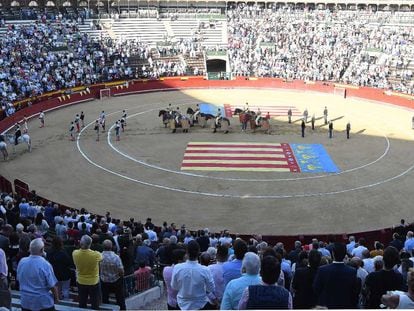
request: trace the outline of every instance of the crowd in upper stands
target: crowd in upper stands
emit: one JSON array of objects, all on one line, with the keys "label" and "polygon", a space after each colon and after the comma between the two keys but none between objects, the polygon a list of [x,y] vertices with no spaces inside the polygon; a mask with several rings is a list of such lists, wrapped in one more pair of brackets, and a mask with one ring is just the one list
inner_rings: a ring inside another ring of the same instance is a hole
[{"label": "crowd in upper stands", "polygon": [[20,302],[23,308],[35,310],[51,308],[61,299],[70,300],[76,295],[80,307],[87,307],[88,296],[92,309],[99,309],[100,303],[108,303],[111,292],[121,309],[126,309],[125,296],[129,286],[133,293],[143,291],[151,287],[159,277],[167,288],[167,304],[164,308],[185,310],[206,309],[260,309],[264,308],[307,309],[316,307],[339,308],[379,308],[382,304],[394,308],[414,308],[414,277],[413,262],[414,238],[413,225],[406,225],[404,221],[394,228],[393,240],[385,245],[377,240],[373,245],[368,245],[362,236],[357,240],[351,235],[347,244],[331,238],[327,241],[313,240],[308,243],[297,241],[291,246],[279,242],[271,246],[258,235],[246,240],[230,234],[227,229],[216,235],[207,229],[191,231],[184,225],[180,227],[166,222],[157,229],[149,217],[144,224],[133,219],[126,221],[114,220],[108,212],[105,216],[94,215],[83,209],[79,211],[60,208],[57,204],[42,202],[33,191],[27,199],[5,193],[0,196],[0,306],[10,307],[10,289],[20,289]]},{"label": "crowd in upper stands", "polygon": [[[228,12],[229,55],[232,71],[240,75],[252,75],[293,79],[328,81],[339,81],[355,85],[392,89],[412,94],[414,90],[411,71],[406,68],[414,54],[414,26],[390,26],[376,13],[366,13],[355,11],[340,11],[332,12],[328,10],[300,11],[289,9],[265,9],[255,5],[239,4]],[[388,79],[392,72],[392,64],[403,70],[400,82],[392,82]],[[377,23],[370,23],[366,15],[379,18]]]},{"label": "crowd in upper stands", "polygon": [[[314,10],[301,11],[285,8],[264,8],[254,5],[239,4],[227,11],[228,25],[228,54],[232,72],[238,75],[251,75],[292,79],[332,81],[396,90],[410,94],[414,93],[413,73],[410,68],[413,62],[414,48],[414,30],[413,26],[390,25],[387,21],[391,15],[383,15],[373,12]],[[153,45],[139,41],[105,38],[90,39],[87,34],[79,32],[78,22],[84,22],[84,16],[73,19],[58,16],[57,21],[40,20],[34,24],[9,26],[7,32],[0,39],[0,100],[3,110],[7,110],[11,102],[51,91],[102,82],[140,77],[156,79],[163,76],[185,75],[189,72],[183,59],[168,60],[164,56],[187,55],[194,58],[202,52],[202,42],[196,37],[192,40],[179,39],[168,47],[158,47],[159,59],[155,59]],[[139,68],[133,68],[129,63],[131,58],[145,60]],[[192,73],[200,74],[199,68],[192,68]]]},{"label": "crowd in upper stands", "polygon": [[129,50],[107,38],[100,41],[90,40],[86,34],[80,34],[75,22],[66,21],[56,24],[47,24],[41,23],[19,26],[10,26],[6,33],[0,40],[0,91],[2,102],[9,102],[28,97],[39,95],[46,92],[73,87],[80,85],[87,85],[103,81],[110,81],[126,77],[133,78],[133,72],[128,66],[128,56]]}]

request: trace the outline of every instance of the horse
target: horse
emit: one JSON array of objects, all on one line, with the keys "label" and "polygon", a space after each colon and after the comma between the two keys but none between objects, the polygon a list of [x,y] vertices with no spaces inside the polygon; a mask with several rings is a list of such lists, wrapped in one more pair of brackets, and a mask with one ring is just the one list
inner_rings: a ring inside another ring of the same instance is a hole
[{"label": "horse", "polygon": [[8,159],[8,155],[7,146],[6,142],[4,141],[4,137],[0,136],[3,137],[0,140],[0,151],[2,154],[5,161]]},{"label": "horse", "polygon": [[219,128],[225,133],[223,134],[225,134],[229,133],[230,121],[229,119],[225,117],[221,117],[218,121],[218,124],[217,124],[214,122],[212,126],[213,130],[214,129],[213,133],[216,133]]},{"label": "horse", "polygon": [[173,119],[173,114],[166,110],[159,110],[159,112],[158,116],[161,117],[162,117],[162,121],[164,125],[165,128],[167,128],[167,126],[170,120]]},{"label": "horse", "polygon": [[271,129],[270,126],[270,120],[264,117],[260,117],[258,121],[259,121],[259,125],[256,124],[256,119],[254,118],[250,119],[250,126],[253,132],[255,132],[257,128],[262,128],[265,132],[266,134],[270,134]]},{"label": "horse", "polygon": [[190,122],[188,118],[184,117],[180,117],[178,120],[178,123],[177,120],[174,118],[169,120],[169,125],[172,131],[172,133],[176,133],[176,129],[178,128],[182,128],[183,133],[188,133],[188,131],[190,127]]},{"label": "horse", "polygon": [[[31,146],[31,139],[29,135],[27,134],[23,134],[18,138],[17,143],[19,144],[23,143],[27,144],[28,148],[28,150],[30,153],[32,149]],[[11,134],[8,134],[7,136],[10,144],[13,146],[13,153],[15,153],[15,136]]]},{"label": "horse", "polygon": [[199,113],[197,117],[198,123],[202,128],[205,128],[209,120],[213,120],[213,124],[214,124],[215,116],[211,114],[205,113]]},{"label": "horse", "polygon": [[243,111],[244,113],[244,110],[239,108],[235,108],[233,115],[240,115]]}]

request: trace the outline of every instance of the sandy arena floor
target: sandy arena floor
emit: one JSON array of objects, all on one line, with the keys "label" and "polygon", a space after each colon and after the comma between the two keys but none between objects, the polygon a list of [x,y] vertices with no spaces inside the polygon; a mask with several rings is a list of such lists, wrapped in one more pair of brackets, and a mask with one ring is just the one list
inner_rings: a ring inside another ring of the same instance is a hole
[{"label": "sandy arena floor", "polygon": [[[40,194],[63,204],[103,214],[109,210],[114,217],[126,219],[130,217],[143,220],[150,216],[157,225],[165,220],[196,229],[206,227],[215,230],[229,229],[235,233],[290,234],[313,233],[337,233],[370,230],[390,226],[403,218],[412,221],[414,150],[414,132],[411,128],[412,111],[400,107],[349,98],[345,100],[333,95],[276,90],[255,90],[212,89],[143,94],[81,104],[46,113],[46,128],[39,129],[37,118],[29,123],[34,150],[30,154],[20,145],[7,162],[0,162],[0,173],[10,179],[18,178],[27,182]],[[312,174],[308,173],[180,171],[181,163],[188,141],[299,143],[321,143],[342,172],[336,174]],[[288,125],[286,116],[272,120],[273,133],[269,136],[262,133],[241,132],[237,118],[232,119],[232,131],[226,135],[222,133],[213,134],[211,129],[192,128],[189,134],[171,134],[169,129],[164,129],[158,116],[158,110],[167,107],[169,102],[183,110],[189,106],[194,108],[197,103],[234,104],[242,107],[246,101],[251,105],[294,105],[301,111],[307,108],[310,116],[322,117],[324,106],[328,107],[330,119],[334,120],[334,139],[329,139],[322,118],[317,121],[316,131],[312,132],[308,123],[306,138],[300,137],[300,121]],[[111,127],[121,116],[123,108],[128,111],[128,126],[119,143],[115,141],[113,132],[101,134],[101,140],[96,142],[92,124],[102,109],[107,113],[107,128]],[[87,126],[82,132],[77,142],[68,141],[68,124],[80,110],[85,112]],[[352,124],[351,140],[346,139],[345,126],[348,121]]]}]

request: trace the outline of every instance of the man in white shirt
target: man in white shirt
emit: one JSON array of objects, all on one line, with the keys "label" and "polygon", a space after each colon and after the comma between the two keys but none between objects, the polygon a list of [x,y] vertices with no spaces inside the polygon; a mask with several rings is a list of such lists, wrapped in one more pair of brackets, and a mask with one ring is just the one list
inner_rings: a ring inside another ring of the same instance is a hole
[{"label": "man in white shirt", "polygon": [[355,241],[355,236],[349,236],[349,242],[346,246],[347,250],[347,254],[349,254],[350,255],[355,247],[356,242]]},{"label": "man in white shirt", "polygon": [[210,270],[206,267],[199,264],[197,259],[200,251],[200,247],[196,241],[193,240],[188,243],[187,251],[188,259],[185,263],[175,265],[172,276],[171,287],[178,291],[177,300],[178,305],[181,310],[201,310],[199,309],[210,310],[214,308],[209,302],[207,294],[215,291],[215,285]]},{"label": "man in white shirt", "polygon": [[368,249],[365,246],[366,242],[364,238],[360,238],[358,241],[358,246],[353,249],[351,253],[352,257],[356,257],[363,258],[362,252],[363,254],[363,252]]}]

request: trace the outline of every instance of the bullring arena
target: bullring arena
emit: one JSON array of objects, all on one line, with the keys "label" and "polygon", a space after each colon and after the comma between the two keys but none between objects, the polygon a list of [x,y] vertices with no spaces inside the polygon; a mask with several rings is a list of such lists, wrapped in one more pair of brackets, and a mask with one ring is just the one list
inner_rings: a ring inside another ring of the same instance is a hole
[{"label": "bullring arena", "polygon": [[[317,83],[307,85],[303,81],[285,82],[280,79],[209,81],[198,78],[178,79],[151,82],[135,81],[124,87],[112,86],[112,98],[101,100],[97,99],[72,105],[79,100],[96,97],[97,91],[89,95],[77,94],[65,99],[54,98],[28,108],[33,116],[29,123],[33,149],[30,154],[23,146],[17,146],[16,154],[11,154],[8,161],[0,163],[1,175],[10,180],[17,178],[27,183],[40,195],[61,204],[79,209],[83,207],[100,215],[109,210],[114,217],[123,219],[152,217],[154,223],[161,223],[165,220],[179,224],[190,224],[196,228],[206,227],[217,232],[226,228],[235,233],[277,235],[342,233],[374,230],[387,227],[403,218],[411,219],[414,158],[413,152],[412,101],[377,90],[366,88],[347,88],[347,98],[334,93],[335,86]],[[253,145],[281,144],[321,144],[337,168],[337,172],[297,172],[249,168],[241,171],[207,169],[182,170],[183,157],[188,144],[203,145],[240,145],[240,151],[244,151]],[[227,135],[222,132],[213,133],[211,128],[191,127],[188,133],[177,132],[172,134],[170,129],[164,127],[157,112],[170,104],[183,110],[207,103],[215,107],[244,107],[247,101],[251,107],[259,106],[263,112],[289,106],[296,112],[290,125],[285,114],[272,117],[270,135],[259,130],[242,132],[237,115],[230,118],[230,131]],[[74,115],[85,112],[85,126],[74,142],[69,140],[68,126]],[[106,114],[107,130],[96,142],[93,124],[103,109]],[[127,126],[119,141],[115,140],[113,125],[122,116],[122,109],[128,112]],[[334,125],[334,135],[331,140],[323,120],[323,110],[326,105]],[[309,113],[305,137],[301,137],[300,121],[305,108]],[[42,109],[46,109],[46,127],[40,129],[36,114]],[[346,139],[345,127],[349,121],[351,125],[350,140]],[[311,130],[310,119],[313,114],[316,118],[315,131]],[[18,112],[14,118],[22,117]]]}]

